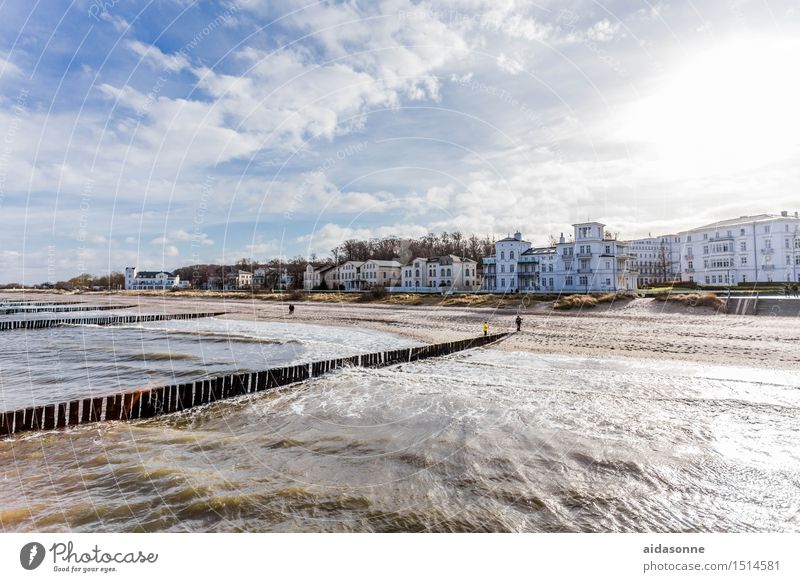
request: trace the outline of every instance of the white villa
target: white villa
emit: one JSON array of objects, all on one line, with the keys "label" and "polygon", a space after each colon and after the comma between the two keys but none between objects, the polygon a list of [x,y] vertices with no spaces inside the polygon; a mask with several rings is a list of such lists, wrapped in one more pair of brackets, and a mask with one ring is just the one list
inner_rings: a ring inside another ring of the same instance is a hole
[{"label": "white villa", "polygon": [[320,289],[324,280],[326,289],[334,290],[355,291],[367,290],[376,287],[394,287],[400,284],[402,264],[395,260],[386,260],[370,259],[366,261],[348,261],[338,266],[326,265],[315,267],[308,265],[305,272],[303,285],[305,290]]},{"label": "white villa", "polygon": [[180,276],[166,271],[140,271],[135,267],[125,267],[125,290],[160,290],[183,289],[189,288],[190,285],[188,281],[181,281]]},{"label": "white villa", "polygon": [[424,290],[428,289],[442,290],[475,291],[480,289],[480,280],[477,270],[477,262],[471,259],[454,255],[445,255],[427,258],[419,257],[412,260],[402,267],[402,277],[401,286],[403,290]]},{"label": "white villa", "polygon": [[665,235],[661,236],[630,240],[627,243],[632,262],[631,269],[636,272],[638,288],[659,283],[670,283],[680,279],[680,250],[679,237],[675,235]]},{"label": "white villa", "polygon": [[399,261],[391,260],[378,260],[370,259],[364,263],[361,269],[361,273],[365,284],[365,288],[370,288],[378,286],[385,287],[393,287],[399,285],[401,281],[401,273],[402,265]]},{"label": "white villa", "polygon": [[678,233],[677,238],[681,248],[680,267],[681,281],[720,286],[757,282],[800,282],[800,218],[796,211],[792,216],[786,210],[779,215],[763,214],[721,221]]},{"label": "white villa", "polygon": [[557,244],[551,247],[533,247],[530,242],[523,240],[520,232],[496,242],[494,255],[483,259],[483,288],[488,291],[503,292],[533,291],[574,293],[591,292],[631,291],[637,290],[637,278],[631,267],[631,259],[625,242],[605,237],[605,224],[597,222],[574,223],[574,240],[567,242],[562,234]]}]

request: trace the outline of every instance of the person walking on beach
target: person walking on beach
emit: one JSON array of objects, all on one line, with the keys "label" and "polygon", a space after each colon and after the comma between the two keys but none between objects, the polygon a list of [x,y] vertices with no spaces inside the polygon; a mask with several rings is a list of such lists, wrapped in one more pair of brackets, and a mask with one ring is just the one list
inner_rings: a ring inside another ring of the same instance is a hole
[{"label": "person walking on beach", "polygon": [[289,304],[289,314],[292,315],[293,315],[295,309],[293,304]]},{"label": "person walking on beach", "polygon": [[486,321],[484,321],[483,326],[482,325],[483,329],[484,336],[488,335],[488,322]]},{"label": "person walking on beach", "polygon": [[516,328],[517,332],[521,331],[522,319],[520,315],[519,314],[516,318],[515,322],[516,324]]}]

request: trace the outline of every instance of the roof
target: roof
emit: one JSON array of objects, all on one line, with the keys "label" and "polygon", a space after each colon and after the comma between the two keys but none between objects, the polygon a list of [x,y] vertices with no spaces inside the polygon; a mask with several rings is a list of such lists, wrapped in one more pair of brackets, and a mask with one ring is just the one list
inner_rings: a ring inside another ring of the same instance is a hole
[{"label": "roof", "polygon": [[373,263],[379,266],[400,267],[404,266],[400,262],[393,260],[376,260],[370,259],[364,263]]},{"label": "roof", "polygon": [[552,254],[556,253],[556,247],[533,247],[528,249],[521,254],[526,255],[535,255],[548,254]]},{"label": "roof", "polygon": [[699,227],[688,229],[681,232],[687,232],[691,231],[712,229],[751,223],[756,222],[763,222],[781,219],[786,219],[799,220],[798,218],[792,215],[785,216],[772,214],[757,214],[759,215],[743,216],[734,219],[730,219],[719,221]]},{"label": "roof", "polygon": [[154,278],[159,275],[163,273],[170,277],[174,277],[174,274],[166,271],[138,271],[135,278]]}]

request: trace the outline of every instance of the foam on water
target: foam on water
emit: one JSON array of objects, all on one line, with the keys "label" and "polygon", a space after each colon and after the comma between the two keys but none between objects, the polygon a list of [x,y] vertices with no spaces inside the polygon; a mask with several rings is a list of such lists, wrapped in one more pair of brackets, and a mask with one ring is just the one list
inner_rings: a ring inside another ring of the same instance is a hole
[{"label": "foam on water", "polygon": [[800,395],[797,372],[775,370],[757,374],[745,369],[536,355],[483,349],[442,358],[377,369],[348,369],[282,390],[227,401],[154,420],[103,425],[0,442],[0,460],[4,482],[0,528],[7,530],[46,529],[158,531],[399,531],[800,531],[800,454],[794,444],[800,429]]}]

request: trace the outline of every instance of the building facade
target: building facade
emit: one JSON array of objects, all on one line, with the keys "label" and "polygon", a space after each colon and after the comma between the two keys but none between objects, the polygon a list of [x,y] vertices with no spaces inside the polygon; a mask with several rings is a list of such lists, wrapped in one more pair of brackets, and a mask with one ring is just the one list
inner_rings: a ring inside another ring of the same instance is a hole
[{"label": "building facade", "polygon": [[307,291],[318,289],[324,287],[328,289],[337,289],[339,285],[333,286],[333,280],[326,275],[331,271],[337,268],[333,265],[324,265],[315,267],[311,264],[308,264],[306,268],[303,280],[303,288]]},{"label": "building facade", "polygon": [[677,237],[681,248],[680,275],[682,281],[714,286],[725,286],[758,282],[800,282],[800,218],[796,212],[792,215],[785,211],[779,215],[763,214],[721,221],[678,233]]},{"label": "building facade", "polygon": [[637,239],[627,241],[628,249],[631,256],[632,268],[636,273],[638,288],[658,284],[669,284],[680,280],[680,250],[679,237],[675,234]]},{"label": "building facade", "polygon": [[480,289],[480,281],[477,262],[471,259],[454,255],[446,255],[427,258],[418,257],[403,266],[401,286],[403,290],[422,290],[475,291]]},{"label": "building facade", "polygon": [[401,273],[402,265],[399,261],[391,260],[378,260],[370,259],[364,263],[361,269],[361,274],[364,281],[365,288],[382,287],[394,287],[401,284]]},{"label": "building facade", "polygon": [[181,281],[180,276],[166,271],[140,271],[135,267],[125,267],[125,290],[161,290],[184,289],[189,287],[189,281]]},{"label": "building facade", "polygon": [[573,224],[574,234],[572,240],[567,241],[562,233],[558,242],[551,247],[532,247],[519,233],[496,242],[495,255],[483,258],[484,276],[484,290],[504,293],[515,292],[536,292],[579,293],[625,291],[636,291],[637,281],[626,243],[606,236],[604,224],[597,221]]}]

